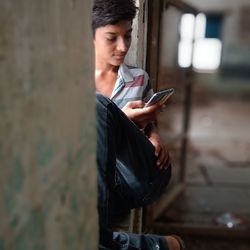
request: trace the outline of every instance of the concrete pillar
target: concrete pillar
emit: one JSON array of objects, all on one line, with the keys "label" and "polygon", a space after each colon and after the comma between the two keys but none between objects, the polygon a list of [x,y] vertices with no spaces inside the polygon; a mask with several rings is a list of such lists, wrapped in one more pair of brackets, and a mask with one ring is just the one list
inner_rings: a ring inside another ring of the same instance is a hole
[{"label": "concrete pillar", "polygon": [[98,235],[96,201],[97,197],[96,180],[95,145],[95,123],[94,72],[92,38],[90,26],[91,0],[70,0],[66,1],[50,0],[37,1],[33,0],[0,0],[0,7],[0,249],[17,250],[58,250],[97,249]]}]

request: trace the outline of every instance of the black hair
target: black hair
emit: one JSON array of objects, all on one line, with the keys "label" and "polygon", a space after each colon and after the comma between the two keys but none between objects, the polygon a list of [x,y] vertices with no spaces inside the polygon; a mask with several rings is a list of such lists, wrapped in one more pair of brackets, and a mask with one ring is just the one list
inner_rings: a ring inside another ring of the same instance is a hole
[{"label": "black hair", "polygon": [[135,4],[135,0],[94,0],[93,8],[92,13],[92,26],[93,34],[95,34],[95,30],[100,27],[102,27],[111,24],[115,24],[123,20],[131,20],[132,23],[132,21],[136,15],[137,8]]}]

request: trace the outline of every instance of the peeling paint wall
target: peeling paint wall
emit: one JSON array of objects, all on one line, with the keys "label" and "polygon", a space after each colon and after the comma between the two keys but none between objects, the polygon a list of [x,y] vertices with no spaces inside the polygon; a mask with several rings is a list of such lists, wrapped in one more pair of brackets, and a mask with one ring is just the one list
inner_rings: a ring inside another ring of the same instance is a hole
[{"label": "peeling paint wall", "polygon": [[146,58],[147,28],[147,1],[149,0],[136,0],[136,6],[138,7],[138,11],[136,16],[133,22],[132,43],[127,55],[126,58],[125,62],[129,65],[140,67],[145,69],[146,63]]},{"label": "peeling paint wall", "polygon": [[6,249],[11,250],[59,250],[96,249],[98,240],[97,233],[97,218],[96,201],[97,197],[96,182],[95,147],[95,122],[94,73],[92,38],[90,27],[91,0],[70,0],[66,1],[50,0],[37,1],[31,0],[1,0],[0,5],[0,250]]}]

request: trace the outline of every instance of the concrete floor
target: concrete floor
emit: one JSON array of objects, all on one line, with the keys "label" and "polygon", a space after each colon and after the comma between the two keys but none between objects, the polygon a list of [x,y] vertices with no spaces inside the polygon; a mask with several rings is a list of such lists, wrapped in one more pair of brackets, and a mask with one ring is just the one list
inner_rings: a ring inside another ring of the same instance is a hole
[{"label": "concrete floor", "polygon": [[[249,112],[250,108],[250,101],[247,99],[231,98],[210,98],[203,102],[195,102],[193,105],[190,129],[190,136],[187,160],[186,179],[187,187],[185,191],[161,216],[156,224],[155,231],[162,234],[169,233],[179,233],[185,238],[188,249],[194,250],[225,249],[250,250],[250,153],[250,134],[249,130],[250,118]],[[181,128],[181,115],[182,107],[175,103],[170,103],[165,112],[159,119],[159,127],[164,138],[169,138],[169,130],[174,134],[180,132]],[[239,224],[230,229],[226,225],[218,224],[217,219],[227,213],[231,213],[240,218]],[[170,147],[174,163],[178,156],[176,153],[179,147],[178,144]]]}]

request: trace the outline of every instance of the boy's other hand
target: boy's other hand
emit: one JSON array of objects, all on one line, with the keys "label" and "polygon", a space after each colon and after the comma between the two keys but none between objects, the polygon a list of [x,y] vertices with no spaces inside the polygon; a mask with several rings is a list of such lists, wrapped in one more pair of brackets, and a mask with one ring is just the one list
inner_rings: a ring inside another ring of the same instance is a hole
[{"label": "boy's other hand", "polygon": [[155,148],[155,154],[157,158],[157,163],[156,161],[157,166],[161,169],[169,167],[168,166],[168,161],[170,160],[169,153],[164,142],[161,139],[158,133],[156,132],[152,132],[148,138]]}]

